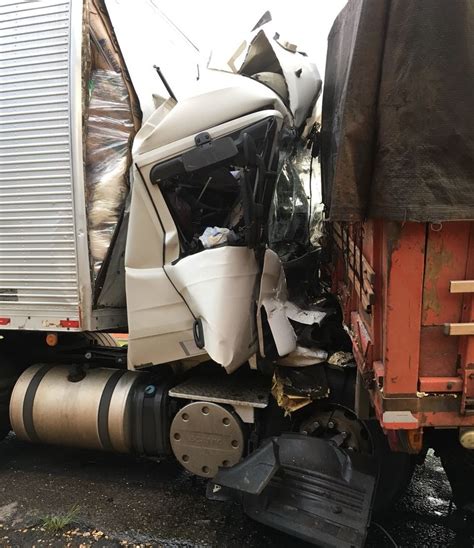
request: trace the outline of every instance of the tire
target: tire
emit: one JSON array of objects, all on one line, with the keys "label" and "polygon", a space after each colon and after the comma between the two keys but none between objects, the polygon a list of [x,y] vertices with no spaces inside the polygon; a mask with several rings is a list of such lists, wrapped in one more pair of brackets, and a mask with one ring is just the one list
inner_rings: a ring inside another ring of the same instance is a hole
[{"label": "tire", "polygon": [[378,421],[374,420],[362,421],[370,436],[373,448],[373,454],[377,460],[378,466],[378,479],[374,499],[373,510],[375,514],[382,514],[388,511],[405,492],[411,481],[415,469],[416,461],[416,456],[401,452],[395,452],[391,450],[386,436],[383,431]]},{"label": "tire", "polygon": [[118,344],[112,335],[108,333],[94,332],[85,332],[81,334],[87,342],[89,344],[105,347],[118,347]]},{"label": "tire", "polygon": [[[381,514],[387,511],[404,493],[409,485],[415,469],[417,456],[401,452],[395,452],[391,450],[386,436],[377,419],[359,421],[369,438],[372,446],[371,455],[375,457],[378,465],[378,479],[374,498],[373,511],[377,514]],[[354,402],[356,377],[355,370],[343,370],[327,369],[328,381],[331,390],[329,398],[329,402],[334,405],[341,405],[354,412]]]},{"label": "tire", "polygon": [[4,439],[7,436],[11,429],[9,414],[9,408],[11,395],[15,384],[19,376],[18,368],[13,361],[3,354],[0,357],[0,440]]},{"label": "tire", "polygon": [[443,448],[438,453],[452,489],[453,500],[458,510],[464,510],[469,507],[471,513],[474,509],[474,495],[473,491],[474,485],[474,450],[470,450],[463,447],[453,435],[452,444]]}]

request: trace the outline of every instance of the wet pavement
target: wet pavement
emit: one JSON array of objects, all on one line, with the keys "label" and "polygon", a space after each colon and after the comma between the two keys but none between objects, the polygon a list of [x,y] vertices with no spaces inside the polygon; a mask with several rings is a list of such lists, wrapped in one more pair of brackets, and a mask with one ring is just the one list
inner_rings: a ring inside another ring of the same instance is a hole
[{"label": "wet pavement", "polygon": [[[176,464],[102,453],[33,445],[21,442],[12,435],[0,444],[0,546],[92,546],[241,547],[309,546],[304,543],[258,524],[247,518],[237,504],[212,502],[205,499],[205,482],[186,473]],[[417,469],[409,490],[389,515],[376,520],[369,530],[367,546],[373,548],[398,545],[412,548],[431,546],[474,546],[474,527],[450,513],[450,488],[438,459],[429,454],[425,463]],[[78,507],[73,521],[60,533],[50,533],[42,527],[42,518],[64,514],[74,507]]]}]

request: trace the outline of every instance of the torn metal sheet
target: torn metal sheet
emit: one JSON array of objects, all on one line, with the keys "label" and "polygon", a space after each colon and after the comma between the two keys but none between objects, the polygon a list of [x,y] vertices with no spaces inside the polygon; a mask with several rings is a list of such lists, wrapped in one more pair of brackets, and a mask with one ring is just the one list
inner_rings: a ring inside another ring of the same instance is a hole
[{"label": "torn metal sheet", "polygon": [[293,321],[307,325],[319,324],[328,316],[327,312],[317,310],[303,309],[301,308],[293,302],[287,301],[285,304],[285,309],[287,317]]},{"label": "torn metal sheet", "polygon": [[169,278],[190,307],[196,317],[201,319],[204,331],[204,348],[212,359],[223,366],[230,373],[251,357],[257,349],[257,339],[253,314],[258,267],[253,252],[247,248],[226,246],[207,250],[183,259],[175,265],[170,265],[166,270]]},{"label": "torn metal sheet", "polygon": [[296,335],[286,313],[286,300],[287,296],[285,276],[280,259],[274,251],[266,249],[261,279],[260,292],[257,311],[257,322],[259,338],[260,354],[265,357],[263,329],[261,311],[262,307],[265,309],[268,323],[272,333],[278,353],[281,357],[289,354],[296,349]]},{"label": "torn metal sheet", "polygon": [[287,103],[295,119],[295,126],[300,127],[305,121],[320,93],[322,81],[316,66],[306,56],[302,55],[297,46],[282,39],[272,24],[270,23],[257,29],[243,47],[241,45],[228,63],[235,71],[254,78],[273,88]]}]

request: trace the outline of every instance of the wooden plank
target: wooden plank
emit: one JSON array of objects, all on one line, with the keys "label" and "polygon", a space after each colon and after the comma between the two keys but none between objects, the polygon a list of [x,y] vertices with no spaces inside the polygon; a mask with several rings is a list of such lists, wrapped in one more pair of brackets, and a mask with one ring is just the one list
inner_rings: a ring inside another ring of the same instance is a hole
[{"label": "wooden plank", "polygon": [[[354,239],[349,236],[347,230],[342,228],[339,223],[333,223],[333,237],[345,260],[348,278],[355,290],[365,311],[371,313],[371,306],[375,304],[375,295],[373,285],[375,278],[375,274],[371,266],[360,251],[359,247],[355,243]],[[362,280],[360,280],[360,268],[362,262]]]},{"label": "wooden plank", "polygon": [[375,304],[375,294],[373,288],[364,280],[361,289],[361,283],[357,272],[353,269],[352,265],[347,265],[349,278],[357,292],[360,298],[365,298],[369,304]]},{"label": "wooden plank", "polygon": [[448,335],[455,336],[474,335],[474,323],[470,322],[471,323],[449,323],[445,324],[445,334]]},{"label": "wooden plank", "polygon": [[474,280],[461,280],[457,281],[450,281],[450,293],[473,293],[474,291]]},{"label": "wooden plank", "polygon": [[[354,245],[354,242],[350,237],[346,242],[346,237],[342,236],[336,232],[334,232],[334,239],[336,243],[339,248],[344,254],[345,250],[345,246],[347,241],[348,248],[347,251],[349,254],[349,259],[353,264],[360,265],[360,251],[358,247]],[[368,281],[370,285],[373,284],[375,280],[375,274],[372,268],[366,260],[362,257],[362,264],[364,279]]]},{"label": "wooden plank", "polygon": [[370,311],[370,307],[375,301],[375,296],[373,292],[366,292],[363,286],[361,290],[361,284],[359,279],[352,268],[349,265],[348,270],[349,280],[350,280],[358,295],[365,310],[369,312]]}]

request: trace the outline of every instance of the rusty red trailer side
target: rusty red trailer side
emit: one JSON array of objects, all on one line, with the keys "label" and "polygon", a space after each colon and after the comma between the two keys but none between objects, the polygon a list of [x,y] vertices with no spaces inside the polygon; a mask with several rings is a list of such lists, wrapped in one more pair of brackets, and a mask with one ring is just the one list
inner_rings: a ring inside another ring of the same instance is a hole
[{"label": "rusty red trailer side", "polygon": [[346,323],[350,328],[358,371],[357,403],[359,414],[367,413],[371,402],[377,418],[388,436],[393,449],[417,453],[421,450],[424,430],[429,427],[474,427],[474,302],[472,297],[474,289],[474,222],[417,223],[413,222],[399,223],[380,220],[371,220],[358,224],[332,223],[330,233],[334,245],[333,290],[337,292],[342,304]]}]

